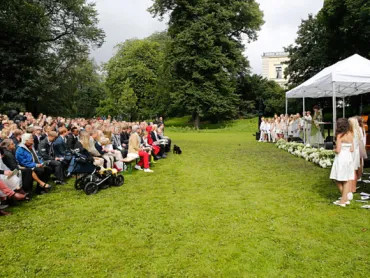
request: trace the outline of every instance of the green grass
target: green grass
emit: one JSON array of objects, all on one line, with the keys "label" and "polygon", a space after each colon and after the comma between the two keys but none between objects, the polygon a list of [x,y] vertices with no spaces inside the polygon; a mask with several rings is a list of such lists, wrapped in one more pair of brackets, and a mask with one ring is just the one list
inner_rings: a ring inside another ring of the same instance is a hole
[{"label": "green grass", "polygon": [[337,277],[341,276],[358,277],[367,277],[370,264],[370,212],[361,208],[357,202],[347,208],[337,207],[331,204],[339,195],[335,186],[328,178],[329,172],[299,158],[294,157],[269,144],[257,143],[250,132],[255,130],[254,121],[237,121],[230,127],[217,131],[185,132],[166,132],[185,151],[181,156],[171,154],[168,159],[155,165],[154,174],[139,172],[127,177],[124,187],[106,189],[91,197],[77,191],[70,185],[57,187],[51,194],[37,197],[33,201],[12,209],[14,216],[1,218],[0,245],[0,277]]}]

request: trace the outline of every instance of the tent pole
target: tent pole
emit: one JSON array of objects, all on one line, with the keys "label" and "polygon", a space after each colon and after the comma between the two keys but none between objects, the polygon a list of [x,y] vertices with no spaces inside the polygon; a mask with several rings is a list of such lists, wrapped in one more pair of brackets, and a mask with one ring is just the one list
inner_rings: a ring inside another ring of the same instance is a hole
[{"label": "tent pole", "polygon": [[[305,114],[305,99],[303,96],[303,111],[302,116],[304,120]],[[304,126],[303,128],[303,135],[304,139],[303,137],[304,144],[306,144],[306,130]]]},{"label": "tent pole", "polygon": [[286,112],[285,110],[286,113],[284,114],[288,114],[288,98],[286,98],[286,110],[285,108]]},{"label": "tent pole", "polygon": [[336,128],[336,118],[337,120],[336,111],[336,91],[335,82],[332,82],[333,98],[333,142],[334,140]]},{"label": "tent pole", "polygon": [[345,105],[346,105],[345,101],[345,97],[343,97],[343,118],[345,118]]}]

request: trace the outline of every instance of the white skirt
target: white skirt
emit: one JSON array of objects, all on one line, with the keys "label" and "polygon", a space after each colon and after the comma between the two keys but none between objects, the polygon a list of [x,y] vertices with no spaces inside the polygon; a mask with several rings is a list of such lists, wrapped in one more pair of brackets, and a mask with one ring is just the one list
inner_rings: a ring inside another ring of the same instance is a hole
[{"label": "white skirt", "polygon": [[330,179],[331,179],[339,181],[345,181],[354,180],[355,178],[354,174],[355,170],[352,154],[349,150],[343,150],[338,154],[336,156],[331,170]]},{"label": "white skirt", "polygon": [[354,165],[354,169],[357,170],[361,167],[361,161],[359,148],[355,148],[354,152],[352,152],[352,154]]}]

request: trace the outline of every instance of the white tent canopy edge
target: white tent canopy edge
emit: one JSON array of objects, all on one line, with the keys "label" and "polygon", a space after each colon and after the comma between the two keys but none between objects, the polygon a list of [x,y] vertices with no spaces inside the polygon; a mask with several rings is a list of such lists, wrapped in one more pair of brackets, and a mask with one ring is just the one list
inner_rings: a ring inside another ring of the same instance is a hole
[{"label": "white tent canopy edge", "polygon": [[[336,125],[336,97],[344,98],[350,96],[358,95],[370,92],[370,60],[367,59],[357,54],[354,55],[331,66],[326,68],[311,78],[295,88],[286,93],[286,114],[288,111],[288,98],[313,98],[332,97],[333,101],[333,126],[335,131]],[[345,116],[345,109],[343,109],[344,114]],[[345,106],[344,101],[342,106]]]}]

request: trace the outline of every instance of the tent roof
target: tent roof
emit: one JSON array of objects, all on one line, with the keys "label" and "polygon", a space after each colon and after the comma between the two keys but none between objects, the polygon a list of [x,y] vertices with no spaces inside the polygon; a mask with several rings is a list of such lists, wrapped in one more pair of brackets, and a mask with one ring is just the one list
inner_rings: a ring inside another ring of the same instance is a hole
[{"label": "tent roof", "polygon": [[362,94],[370,92],[370,60],[367,59],[357,54],[354,55],[331,66],[326,68],[313,77],[302,84],[286,93],[286,98],[310,98],[333,97],[333,89],[332,85],[335,81],[336,89],[336,97],[344,97]]}]

